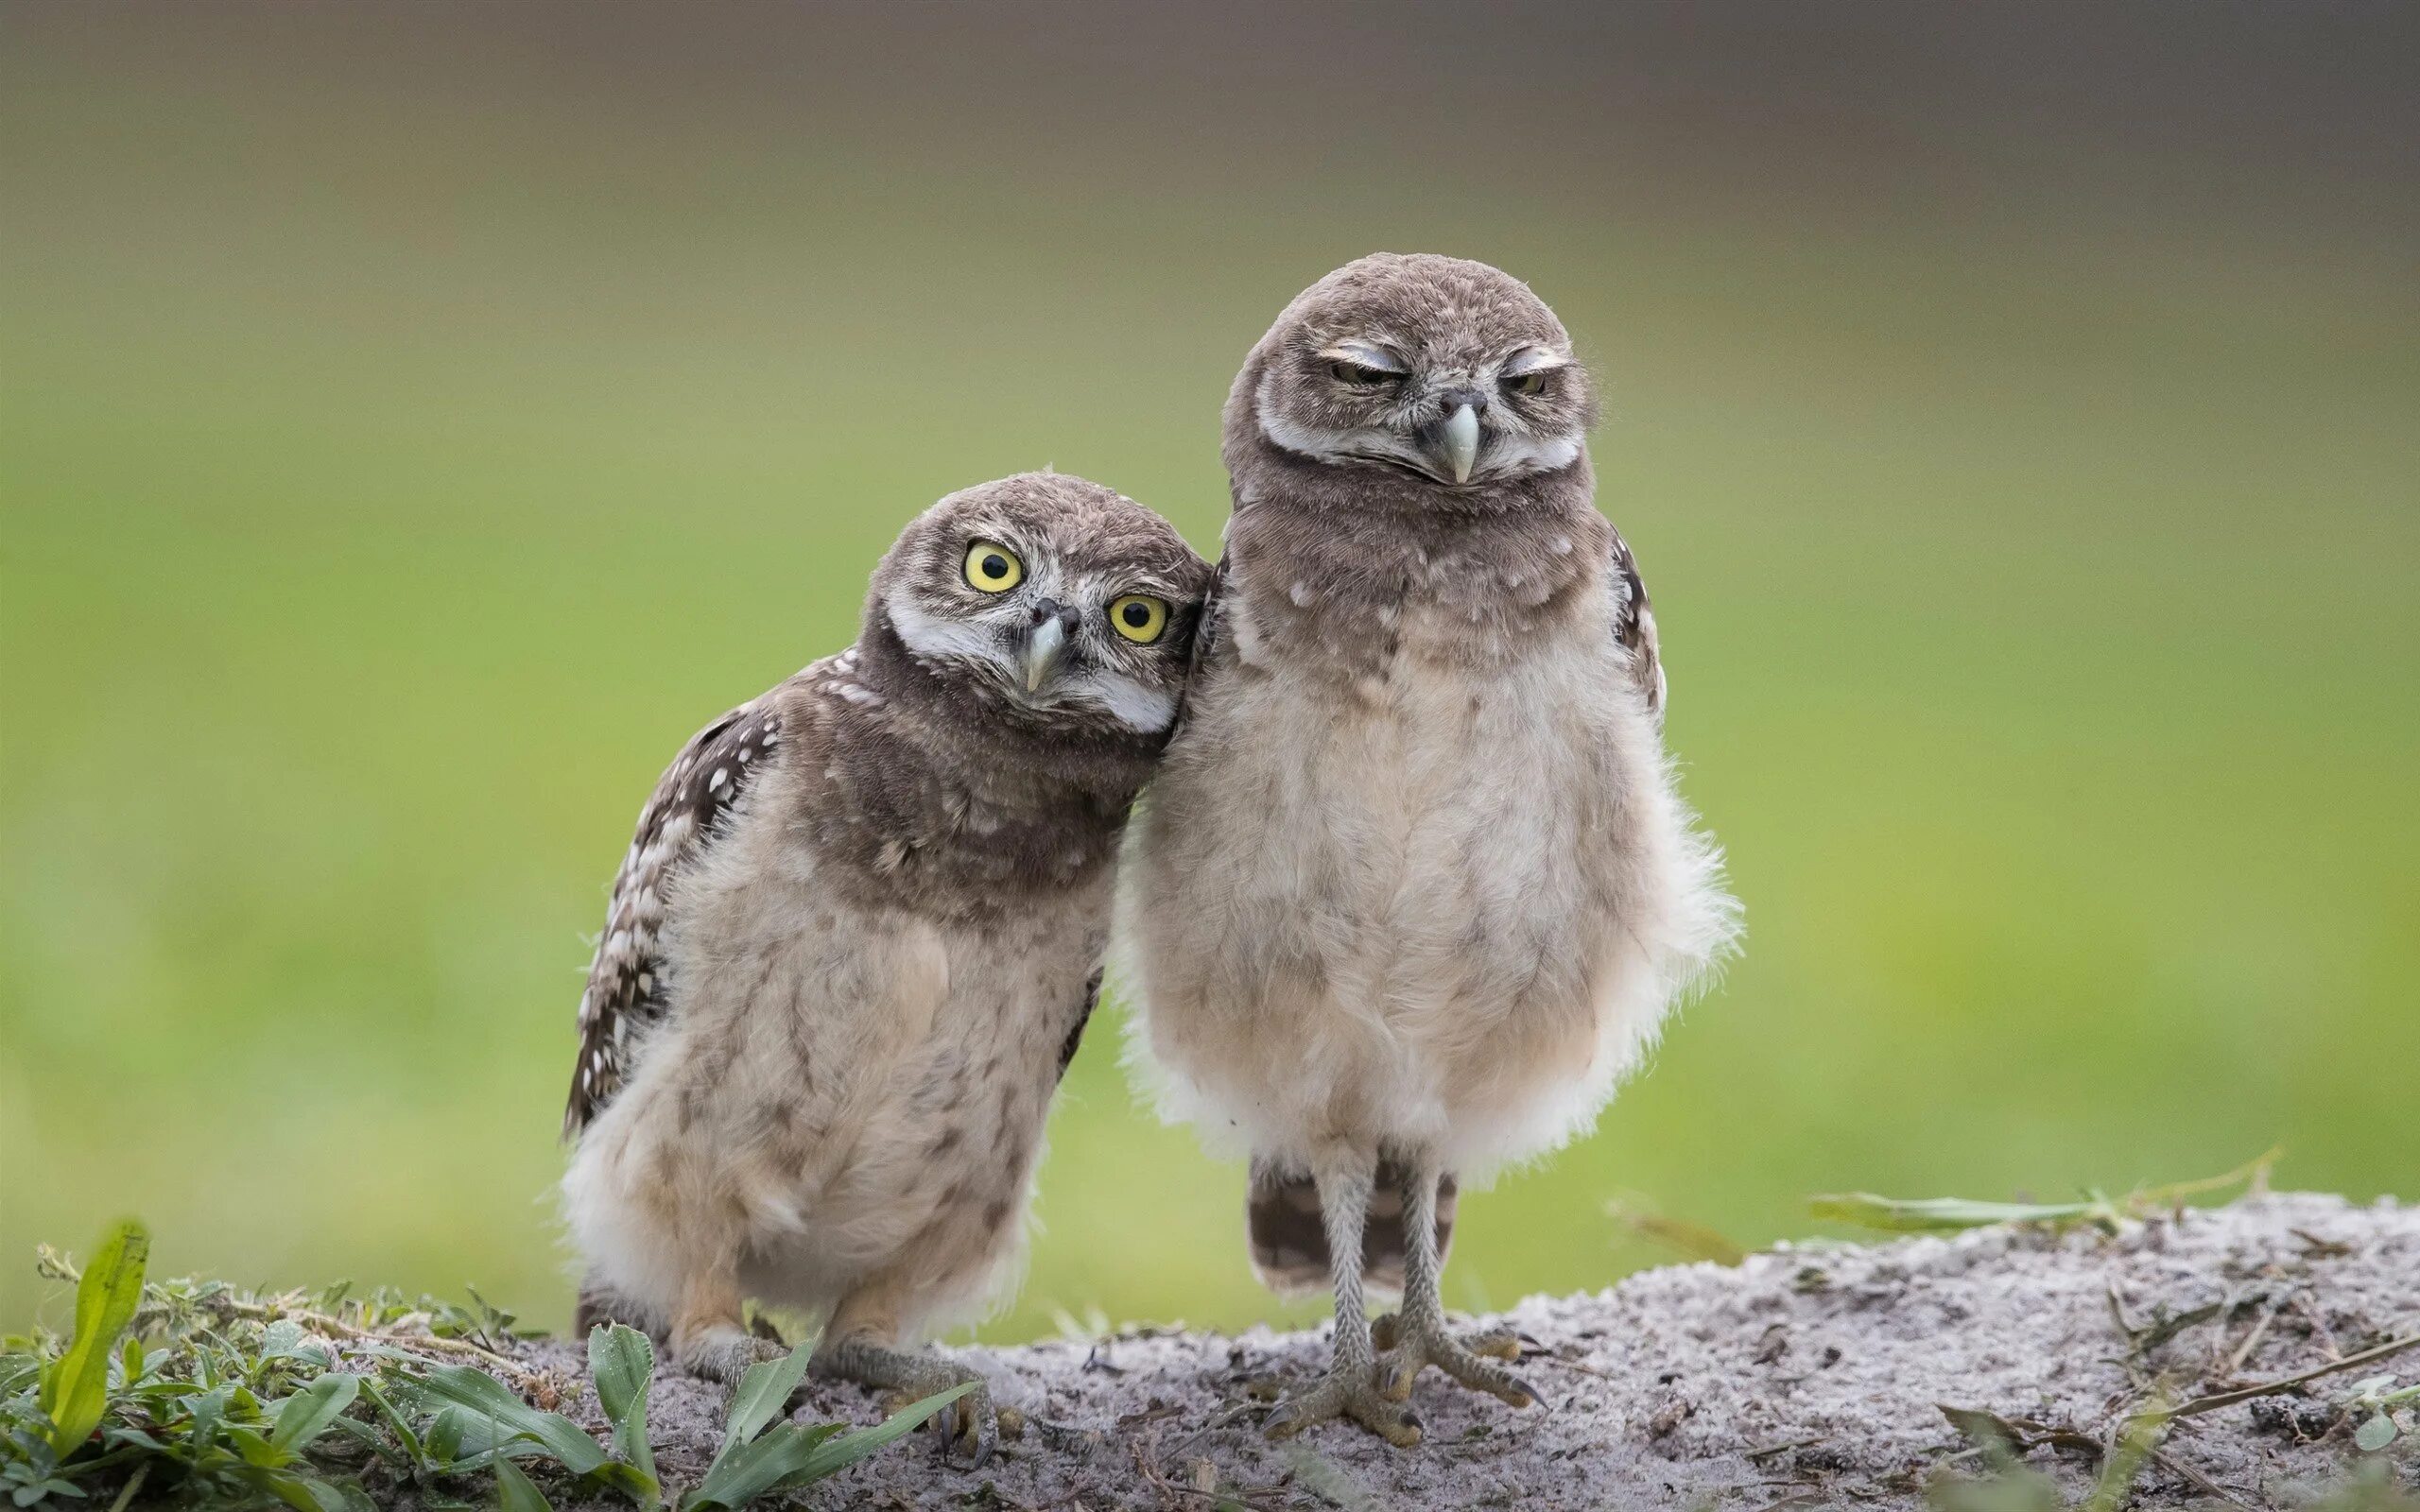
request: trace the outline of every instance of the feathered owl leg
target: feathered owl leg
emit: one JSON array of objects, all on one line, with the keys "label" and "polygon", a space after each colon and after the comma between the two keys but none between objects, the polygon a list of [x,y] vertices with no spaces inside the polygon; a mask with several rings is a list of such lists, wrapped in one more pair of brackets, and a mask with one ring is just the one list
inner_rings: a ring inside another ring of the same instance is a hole
[{"label": "feathered owl leg", "polygon": [[695,1274],[684,1287],[668,1336],[674,1360],[689,1374],[735,1385],[751,1366],[765,1360],[779,1359],[787,1352],[780,1342],[756,1336],[747,1324],[734,1268],[711,1266]]},{"label": "feathered owl leg", "polygon": [[981,1375],[928,1353],[897,1348],[899,1307],[889,1287],[879,1281],[848,1296],[837,1306],[810,1365],[820,1376],[849,1381],[894,1395],[888,1411],[972,1381],[975,1389],[943,1408],[934,1419],[949,1459],[965,1469],[975,1469],[989,1461],[998,1443],[998,1423]]},{"label": "feathered owl leg", "polygon": [[641,1301],[613,1286],[599,1272],[593,1268],[583,1278],[577,1297],[574,1326],[575,1336],[583,1340],[594,1328],[620,1324],[648,1334],[659,1349],[666,1348],[666,1332],[662,1318]]},{"label": "feathered owl leg", "polygon": [[1539,1403],[1535,1390],[1481,1354],[1517,1358],[1517,1342],[1506,1335],[1484,1335],[1467,1345],[1451,1335],[1442,1303],[1441,1266],[1433,1219],[1440,1174],[1433,1166],[1406,1164],[1403,1191],[1407,1245],[1403,1307],[1392,1332],[1394,1352],[1382,1374],[1384,1396],[1394,1400],[1407,1400],[1420,1369],[1433,1364],[1462,1385],[1492,1394],[1516,1408]]},{"label": "feathered owl leg", "polygon": [[1374,1359],[1362,1288],[1361,1263],[1365,1218],[1373,1190],[1375,1160],[1362,1160],[1343,1169],[1321,1173],[1317,1183],[1335,1293],[1334,1344],[1330,1369],[1320,1384],[1285,1401],[1268,1419],[1264,1429],[1271,1438],[1288,1437],[1316,1423],[1340,1417],[1352,1419],[1400,1448],[1418,1444],[1423,1431],[1417,1415],[1382,1398],[1374,1383]]}]

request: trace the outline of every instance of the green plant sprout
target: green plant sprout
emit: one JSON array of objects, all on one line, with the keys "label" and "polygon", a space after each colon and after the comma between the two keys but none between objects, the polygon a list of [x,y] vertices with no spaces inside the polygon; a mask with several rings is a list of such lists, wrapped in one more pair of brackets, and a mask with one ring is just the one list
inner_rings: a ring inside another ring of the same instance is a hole
[{"label": "green plant sprout", "polygon": [[2124,1220],[2137,1220],[2178,1208],[2188,1197],[2245,1187],[2258,1192],[2282,1151],[2273,1148],[2250,1162],[2217,1177],[2147,1188],[2115,1198],[2097,1191],[2087,1192],[2082,1200],[2063,1204],[1988,1201],[1953,1197],[1912,1199],[1889,1198],[1864,1193],[1822,1194],[1808,1199],[1813,1216],[1892,1233],[1949,1233],[2007,1223],[2038,1224],[2058,1228],[2089,1225],[2114,1234]]},{"label": "green plant sprout", "polygon": [[516,1512],[550,1508],[549,1493],[614,1494],[645,1512],[705,1512],[806,1486],[899,1439],[971,1386],[924,1399],[869,1429],[776,1422],[806,1370],[806,1350],[752,1366],[735,1394],[722,1449],[696,1486],[669,1486],[657,1471],[646,1422],[655,1360],[647,1336],[619,1325],[596,1329],[589,1338],[590,1386],[613,1432],[607,1445],[549,1406],[554,1385],[503,1352],[517,1336],[513,1318],[475,1297],[472,1309],[382,1293],[354,1299],[344,1287],[260,1297],[214,1281],[147,1282],[147,1233],[131,1220],[113,1227],[80,1271],[56,1252],[43,1252],[43,1274],[76,1284],[75,1332],[64,1342],[43,1334],[0,1339],[0,1490],[16,1508],[91,1503],[121,1512],[144,1490],[309,1512],[363,1512],[379,1504],[372,1491],[406,1485],[431,1508],[493,1504]]}]

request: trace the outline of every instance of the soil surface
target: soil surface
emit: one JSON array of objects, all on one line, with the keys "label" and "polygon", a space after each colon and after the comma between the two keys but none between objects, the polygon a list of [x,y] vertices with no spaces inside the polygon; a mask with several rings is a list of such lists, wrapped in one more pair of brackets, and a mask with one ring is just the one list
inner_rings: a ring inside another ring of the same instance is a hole
[{"label": "soil surface", "polygon": [[[2000,1228],[1865,1246],[1800,1244],[1752,1256],[1737,1268],[1697,1263],[1642,1273],[1601,1294],[1528,1299],[1496,1318],[1529,1341],[1520,1371],[1548,1406],[1517,1412],[1426,1373],[1413,1396],[1428,1435],[1418,1449],[1397,1452],[1348,1424],[1325,1424],[1290,1445],[1263,1439],[1255,1383],[1310,1380],[1326,1358],[1322,1333],[1125,1334],[1098,1342],[948,1351],[990,1376],[997,1401],[1022,1409],[1034,1423],[981,1471],[946,1469],[923,1434],[819,1486],[803,1504],[824,1507],[1673,1508],[1920,1507],[1933,1480],[1981,1467],[1944,1406],[1994,1413],[2033,1443],[2025,1461],[2078,1494],[2118,1422],[2157,1390],[2174,1403],[2310,1371],[2420,1332],[2420,1208],[2275,1194],[2124,1227],[2121,1233]],[[2340,1404],[2354,1382],[2383,1373],[2420,1378],[2420,1347],[2308,1383],[2180,1419],[2139,1481],[2135,1505],[2286,1505],[2347,1473],[2359,1456]],[[672,1481],[690,1482],[719,1442],[726,1400],[720,1388],[666,1372],[650,1409],[660,1465]],[[805,1388],[800,1419],[874,1421],[877,1408],[861,1390],[819,1383]],[[2419,1421],[2383,1456],[2399,1482],[2420,1487]],[[574,1346],[528,1345],[530,1362],[584,1379]],[[564,1409],[594,1427],[595,1408],[581,1393]]]}]

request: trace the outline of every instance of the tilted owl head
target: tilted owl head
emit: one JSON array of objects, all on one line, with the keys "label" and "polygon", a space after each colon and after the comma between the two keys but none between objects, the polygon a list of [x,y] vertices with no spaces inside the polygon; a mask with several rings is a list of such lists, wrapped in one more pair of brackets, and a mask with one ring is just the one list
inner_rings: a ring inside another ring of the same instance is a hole
[{"label": "tilted owl head", "polygon": [[1435,255],[1378,253],[1344,266],[1299,295],[1281,315],[1247,362],[1229,404],[1228,462],[1236,470],[1238,449],[1263,443],[1319,464],[1412,478],[1444,489],[1468,491],[1566,468],[1581,457],[1597,412],[1592,384],[1557,316],[1525,284],[1486,264]]},{"label": "tilted owl head", "polygon": [[1190,640],[1210,576],[1208,564],[1156,513],[1103,486],[1064,474],[1034,472],[979,485],[944,497],[909,524],[877,568],[865,614],[869,641],[889,634],[920,671],[956,702],[1038,732],[1099,735],[1159,742],[1171,727],[1187,668]]}]

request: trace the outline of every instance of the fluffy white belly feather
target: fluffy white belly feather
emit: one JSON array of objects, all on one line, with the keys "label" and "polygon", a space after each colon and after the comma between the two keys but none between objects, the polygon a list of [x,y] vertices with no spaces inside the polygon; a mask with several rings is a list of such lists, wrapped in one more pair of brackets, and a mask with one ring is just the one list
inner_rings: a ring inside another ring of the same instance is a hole
[{"label": "fluffy white belly feather", "polygon": [[1630,692],[1608,638],[1592,656],[1564,644],[1485,670],[1436,665],[1346,689],[1303,678],[1233,676],[1199,709],[1152,788],[1135,834],[1124,890],[1130,971],[1141,979],[1138,1035],[1157,1060],[1163,1110],[1267,1157],[1308,1166],[1337,1145],[1426,1153],[1473,1177],[1554,1147],[1583,1129],[1651,1040],[1663,1014],[1730,939],[1736,909],[1720,886],[1720,861],[1675,795],[1652,717]]}]

